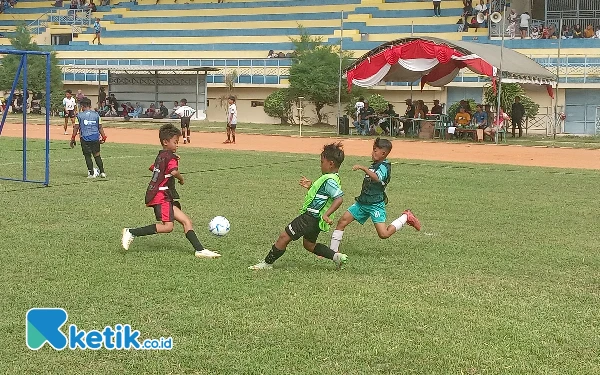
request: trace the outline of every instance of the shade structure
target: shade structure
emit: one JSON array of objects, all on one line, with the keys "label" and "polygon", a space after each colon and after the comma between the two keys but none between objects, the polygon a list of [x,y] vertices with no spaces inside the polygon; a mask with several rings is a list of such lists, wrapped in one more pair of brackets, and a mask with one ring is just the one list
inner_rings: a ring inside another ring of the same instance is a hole
[{"label": "shade structure", "polygon": [[494,45],[459,41],[448,41],[437,38],[404,38],[385,43],[362,56],[344,71],[346,76],[349,90],[354,85],[365,87],[371,87],[382,81],[391,82],[413,82],[421,79],[421,88],[426,84],[437,87],[445,86],[455,78],[461,69],[466,68],[479,75],[490,77],[495,83],[500,74],[501,69],[502,82],[526,83],[546,85],[552,96],[552,85],[556,83],[556,76],[535,61],[513,50]]}]

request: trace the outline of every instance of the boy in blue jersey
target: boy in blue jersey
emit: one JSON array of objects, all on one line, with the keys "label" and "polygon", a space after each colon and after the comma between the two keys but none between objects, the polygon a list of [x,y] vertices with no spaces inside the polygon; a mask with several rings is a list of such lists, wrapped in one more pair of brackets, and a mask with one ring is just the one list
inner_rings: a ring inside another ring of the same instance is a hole
[{"label": "boy in blue jersey", "polygon": [[102,159],[100,155],[100,144],[105,142],[107,138],[101,124],[100,117],[97,112],[91,110],[91,99],[85,98],[81,100],[82,111],[77,114],[77,122],[74,126],[70,144],[71,149],[76,145],[75,137],[80,132],[80,142],[82,150],[86,163],[88,171],[88,178],[95,178],[97,177],[93,167],[92,154],[99,170],[99,177],[106,178]]},{"label": "boy in blue jersey", "polygon": [[421,226],[419,221],[410,210],[405,210],[401,216],[395,220],[389,225],[385,225],[386,219],[386,211],[385,206],[387,202],[387,197],[385,193],[385,189],[391,180],[391,163],[386,159],[392,149],[392,144],[389,140],[377,138],[373,144],[372,159],[373,162],[369,168],[358,165],[353,166],[352,170],[355,171],[359,170],[365,172],[361,193],[356,199],[356,201],[343,215],[338,222],[336,228],[332,234],[331,247],[332,250],[338,252],[343,235],[345,227],[356,219],[362,226],[370,217],[374,225],[379,237],[383,239],[389,238],[405,224],[409,225],[420,231]]},{"label": "boy in blue jersey", "polygon": [[271,269],[274,262],[283,255],[288,244],[292,241],[303,237],[303,244],[304,248],[318,256],[330,259],[335,263],[338,269],[347,261],[347,256],[332,250],[324,244],[316,243],[320,231],[329,231],[329,226],[333,223],[331,216],[341,205],[343,201],[343,195],[338,174],[338,170],[344,159],[344,153],[341,143],[332,143],[324,146],[321,156],[321,168],[322,176],[313,183],[305,177],[301,178],[300,185],[309,190],[305,198],[304,204],[300,211],[300,216],[296,217],[282,232],[266,257],[262,262],[248,268],[254,270]]}]

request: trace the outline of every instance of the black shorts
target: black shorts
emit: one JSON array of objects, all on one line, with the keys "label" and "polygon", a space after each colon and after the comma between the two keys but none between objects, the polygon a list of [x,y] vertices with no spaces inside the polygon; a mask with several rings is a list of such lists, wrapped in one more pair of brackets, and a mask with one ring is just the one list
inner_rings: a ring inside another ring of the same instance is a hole
[{"label": "black shorts", "polygon": [[234,130],[236,129],[237,124],[228,124],[227,127]]},{"label": "black shorts", "polygon": [[190,118],[186,117],[182,117],[181,120],[181,126],[182,128],[187,127],[189,128],[190,124]]},{"label": "black shorts", "polygon": [[319,219],[313,216],[308,213],[304,213],[294,219],[285,229],[286,233],[294,240],[298,240],[300,237],[304,237],[304,239],[312,243],[316,243],[318,236],[321,231],[319,225]]},{"label": "black shorts", "polygon": [[82,139],[80,139],[81,148],[84,155],[91,154],[96,154],[100,152],[100,142],[98,141],[86,141]]},{"label": "black shorts", "polygon": [[174,222],[174,202],[168,201],[160,204],[154,205],[152,207],[154,211],[156,220],[163,222]]},{"label": "black shorts", "polygon": [[524,31],[528,30],[530,28],[526,27],[520,27],[519,30]]},{"label": "black shorts", "polygon": [[65,111],[64,116],[66,118],[74,118],[76,117],[75,112],[74,110],[67,110],[69,111]]}]

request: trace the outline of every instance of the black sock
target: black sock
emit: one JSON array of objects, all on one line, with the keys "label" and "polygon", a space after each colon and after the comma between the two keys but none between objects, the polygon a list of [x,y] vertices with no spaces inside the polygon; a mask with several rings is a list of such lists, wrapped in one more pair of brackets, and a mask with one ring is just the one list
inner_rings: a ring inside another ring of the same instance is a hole
[{"label": "black sock", "polygon": [[275,247],[273,244],[272,248],[269,253],[266,257],[265,259],[265,263],[270,264],[272,264],[279,258],[284,254],[285,250],[280,250]]},{"label": "black sock", "polygon": [[187,136],[189,139],[190,135],[190,129],[188,126],[187,131]]},{"label": "black sock", "polygon": [[200,242],[195,233],[194,230],[191,230],[185,233],[186,237],[193,246],[195,250],[196,251],[200,251],[205,250],[203,246]]},{"label": "black sock", "polygon": [[84,154],[84,156],[86,163],[87,168],[90,175],[93,175],[93,164],[91,154]]},{"label": "black sock", "polygon": [[235,133],[233,133],[232,136],[232,141],[235,142]]},{"label": "black sock", "polygon": [[96,156],[94,156],[94,158],[96,165],[97,165],[100,172],[100,173],[104,173],[104,168],[102,159],[100,155]]},{"label": "black sock", "polygon": [[156,224],[152,224],[144,227],[129,229],[129,232],[133,235],[137,237],[142,236],[152,235],[157,233]]},{"label": "black sock", "polygon": [[314,254],[318,256],[321,256],[328,259],[333,259],[335,252],[327,246],[323,244],[319,243],[317,243],[314,250]]}]

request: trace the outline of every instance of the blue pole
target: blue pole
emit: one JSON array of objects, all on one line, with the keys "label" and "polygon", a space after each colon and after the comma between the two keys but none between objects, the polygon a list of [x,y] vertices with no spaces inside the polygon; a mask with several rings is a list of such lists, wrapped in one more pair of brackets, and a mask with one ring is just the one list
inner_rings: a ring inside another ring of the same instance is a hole
[{"label": "blue pole", "polygon": [[51,78],[51,57],[49,53],[46,56],[46,114],[45,118],[46,124],[45,164],[45,176],[44,185],[47,186],[49,185],[50,159],[50,116],[51,90],[50,86]]},{"label": "blue pole", "polygon": [[25,55],[22,55],[21,61],[15,76],[12,87],[11,89],[6,107],[6,109],[3,114],[1,123],[0,124],[0,135],[2,132],[2,130],[8,113],[9,105],[13,103],[14,96],[14,92],[18,83],[18,81],[23,64],[23,60]]},{"label": "blue pole", "polygon": [[22,58],[23,72],[23,107],[22,105],[23,113],[23,181],[27,180],[27,126],[27,105],[28,99],[27,76],[27,56],[25,53]]}]

